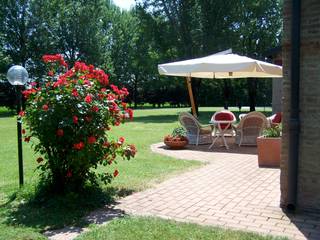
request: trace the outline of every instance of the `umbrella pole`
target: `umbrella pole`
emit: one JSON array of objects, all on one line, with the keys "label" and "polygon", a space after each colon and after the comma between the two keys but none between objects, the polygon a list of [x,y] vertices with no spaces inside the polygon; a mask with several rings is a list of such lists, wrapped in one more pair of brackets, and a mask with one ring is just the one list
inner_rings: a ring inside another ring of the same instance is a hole
[{"label": "umbrella pole", "polygon": [[195,104],[194,99],[192,88],[191,81],[191,77],[187,77],[186,79],[188,90],[190,101],[192,109],[192,114],[196,117],[197,117]]}]

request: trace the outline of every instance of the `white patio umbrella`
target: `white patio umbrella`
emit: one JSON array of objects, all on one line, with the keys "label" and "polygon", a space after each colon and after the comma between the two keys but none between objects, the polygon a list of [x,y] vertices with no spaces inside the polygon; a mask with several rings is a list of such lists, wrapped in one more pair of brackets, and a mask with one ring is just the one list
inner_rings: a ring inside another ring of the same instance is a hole
[{"label": "white patio umbrella", "polygon": [[215,79],[246,78],[282,78],[282,67],[277,65],[234,54],[233,54],[231,49],[205,57],[169,63],[158,65],[158,70],[161,75],[178,76],[186,77],[187,79],[188,88],[193,112],[195,115],[195,109],[191,85],[191,77]]}]

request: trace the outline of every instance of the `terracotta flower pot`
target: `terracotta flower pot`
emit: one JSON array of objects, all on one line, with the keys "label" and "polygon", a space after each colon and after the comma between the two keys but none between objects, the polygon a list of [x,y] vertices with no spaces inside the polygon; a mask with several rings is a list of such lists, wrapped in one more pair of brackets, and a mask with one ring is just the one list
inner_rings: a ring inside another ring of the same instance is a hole
[{"label": "terracotta flower pot", "polygon": [[262,136],[257,138],[258,158],[258,163],[260,167],[280,167],[281,151],[281,138],[267,138]]},{"label": "terracotta flower pot", "polygon": [[182,140],[176,141],[164,140],[165,145],[169,147],[171,149],[182,149],[188,144],[188,140]]}]

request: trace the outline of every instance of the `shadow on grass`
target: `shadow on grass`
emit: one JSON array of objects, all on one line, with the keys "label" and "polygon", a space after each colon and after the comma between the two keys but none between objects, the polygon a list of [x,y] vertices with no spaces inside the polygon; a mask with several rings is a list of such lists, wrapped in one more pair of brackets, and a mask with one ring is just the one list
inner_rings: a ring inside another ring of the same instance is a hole
[{"label": "shadow on grass", "polygon": [[5,111],[0,111],[0,118],[11,117],[15,116],[16,114],[17,113],[13,110],[9,110]]},{"label": "shadow on grass", "polygon": [[104,189],[96,187],[90,187],[77,194],[73,193],[65,194],[64,196],[60,195],[37,195],[31,196],[27,202],[23,202],[16,199],[16,195],[14,193],[6,204],[2,206],[8,209],[4,216],[6,219],[4,223],[8,225],[17,226],[17,225],[22,226],[35,228],[42,232],[47,230],[64,228],[66,226],[72,226],[81,227],[86,226],[91,223],[87,218],[83,218],[93,211],[99,209],[103,208],[107,205],[112,205],[118,197],[122,197],[131,194],[134,190],[122,189],[118,189],[111,187]]},{"label": "shadow on grass", "polygon": [[[169,114],[171,115],[165,115],[165,111],[158,115],[140,116],[134,117],[134,121],[136,122],[151,123],[170,123],[177,122],[178,120],[179,113],[182,112],[184,112],[182,108],[181,111],[178,111],[176,115],[172,115],[172,113]],[[206,111],[202,111],[201,113],[200,111],[199,119],[201,123],[206,124],[208,123],[210,119],[214,112]]]},{"label": "shadow on grass", "polygon": [[[178,111],[176,115],[172,115],[172,113],[169,115],[164,115],[165,111],[164,110],[158,115],[140,116],[134,117],[134,122],[151,123],[170,123],[177,122],[180,111]],[[198,118],[201,123],[204,124],[208,124],[212,116],[215,112],[213,111],[201,111]],[[242,112],[237,111],[233,111],[233,112],[238,120],[239,119],[239,115],[244,113],[248,113],[249,112],[241,111]],[[270,114],[270,112],[261,112],[267,116],[271,115]],[[182,108],[180,112],[184,112]]]},{"label": "shadow on grass", "polygon": [[147,116],[140,116],[134,117],[134,122],[149,123],[172,123],[178,121],[178,115],[151,115]]}]

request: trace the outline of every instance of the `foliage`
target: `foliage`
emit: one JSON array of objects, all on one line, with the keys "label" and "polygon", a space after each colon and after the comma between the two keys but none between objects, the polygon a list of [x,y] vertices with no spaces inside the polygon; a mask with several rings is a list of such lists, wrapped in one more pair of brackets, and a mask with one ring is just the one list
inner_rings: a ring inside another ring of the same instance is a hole
[{"label": "foliage", "polygon": [[173,131],[171,135],[174,137],[178,136],[182,137],[186,137],[187,133],[185,129],[182,127],[176,127]]},{"label": "foliage", "polygon": [[[244,54],[252,57],[264,59],[264,55],[266,51],[279,44],[281,36],[282,23],[281,12],[281,1],[263,0],[240,0],[225,1],[221,0],[216,1],[198,0],[172,0],[166,1],[144,0],[140,0],[138,6],[139,19],[146,19],[142,23],[149,27],[144,27],[148,34],[152,36],[152,47],[158,50],[159,62],[165,62],[208,55],[220,51],[231,48],[237,53]],[[194,95],[199,105],[222,105],[229,106],[237,105],[241,106],[250,104],[251,106],[267,104],[271,105],[271,82],[262,81],[258,81],[251,79],[247,81],[241,81],[247,84],[239,84],[234,81],[218,81],[214,84],[204,80],[193,79]],[[257,99],[259,94],[268,98]],[[184,96],[179,94],[180,99],[186,100]],[[172,77],[168,79],[164,77],[168,82],[172,81]]]},{"label": "foliage", "polygon": [[12,109],[14,107],[16,99],[16,93],[13,86],[12,87],[8,81],[1,81],[0,79],[0,106],[6,106]]},{"label": "foliage", "polygon": [[[118,86],[125,87],[132,93],[128,98],[128,103],[140,104],[149,103],[157,107],[169,102],[172,106],[184,106],[188,104],[188,99],[184,81],[180,78],[168,77],[160,77],[157,70],[157,64],[171,61],[203,56],[230,48],[235,52],[264,60],[266,51],[276,46],[281,42],[282,17],[282,0],[232,0],[228,1],[218,0],[214,1],[202,0],[169,0],[165,1],[147,0],[137,0],[137,6],[130,11],[122,11],[110,1],[98,0],[91,1],[79,0],[25,0],[21,1],[5,0],[0,6],[0,37],[1,53],[0,66],[0,73],[4,74],[11,63],[25,65],[32,79],[39,81],[45,72],[45,67],[41,60],[42,54],[60,52],[72,64],[78,61],[83,61],[105,70],[115,79]],[[263,80],[216,81],[193,79],[195,98],[200,106],[222,106],[271,105],[271,79]]]},{"label": "foliage", "polygon": [[23,92],[27,102],[26,112],[21,112],[20,116],[25,118],[29,130],[24,139],[28,143],[32,137],[38,138],[39,142],[34,142],[35,151],[44,156],[38,158],[39,168],[43,173],[43,177],[47,180],[59,191],[64,191],[66,187],[75,190],[82,187],[87,180],[97,184],[97,177],[105,183],[109,182],[119,174],[117,169],[113,174],[106,172],[97,174],[91,169],[96,169],[98,165],[110,165],[114,162],[117,155],[127,159],[134,157],[136,150],[134,145],[125,145],[123,136],[116,141],[112,140],[104,132],[110,130],[112,126],[117,126],[127,118],[132,118],[132,110],[127,108],[124,99],[129,93],[125,88],[119,89],[114,85],[109,85],[109,77],[103,70],[95,69],[93,65],[88,66],[81,62],[76,62],[73,68],[67,70],[67,64],[59,53],[58,55],[46,55],[42,58],[49,68],[48,77],[39,85],[32,83],[32,88],[28,89]]},{"label": "foliage", "polygon": [[280,125],[276,125],[269,128],[266,128],[263,132],[263,136],[267,138],[276,138],[281,137],[282,129],[281,125],[279,124]]},{"label": "foliage", "polygon": [[187,137],[187,133],[185,129],[182,127],[175,127],[171,135],[169,135],[165,136],[164,141],[188,141]]}]

